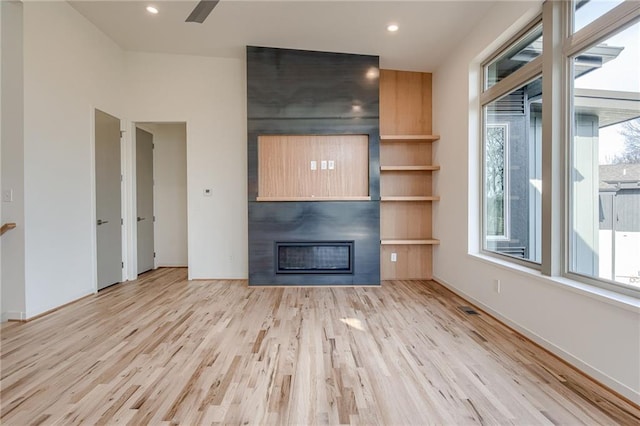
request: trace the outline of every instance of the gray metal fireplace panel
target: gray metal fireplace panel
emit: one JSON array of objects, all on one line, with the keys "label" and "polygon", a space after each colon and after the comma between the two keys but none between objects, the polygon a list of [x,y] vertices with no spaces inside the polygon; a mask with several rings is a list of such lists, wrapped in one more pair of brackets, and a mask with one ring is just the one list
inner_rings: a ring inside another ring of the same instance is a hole
[{"label": "gray metal fireplace panel", "polygon": [[[379,202],[249,202],[249,209],[249,285],[376,285],[380,284],[379,231]],[[303,239],[310,242],[353,241],[352,273],[335,272],[323,274],[295,273],[277,273],[277,242],[295,242]]]},{"label": "gray metal fireplace panel", "polygon": [[[345,54],[256,47],[247,47],[247,131],[249,271],[249,285],[380,285],[379,88],[377,77],[370,78],[370,70],[379,68],[378,56]],[[352,134],[367,135],[369,139],[369,195],[372,201],[324,201],[258,202],[258,136],[271,134],[298,135],[337,135]],[[351,271],[326,270],[318,273],[277,272],[276,242],[285,241],[353,241]]]}]

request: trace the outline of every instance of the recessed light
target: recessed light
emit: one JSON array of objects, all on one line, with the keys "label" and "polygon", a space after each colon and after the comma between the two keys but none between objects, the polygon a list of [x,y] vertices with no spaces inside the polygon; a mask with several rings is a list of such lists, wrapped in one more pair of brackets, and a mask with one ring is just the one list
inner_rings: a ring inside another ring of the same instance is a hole
[{"label": "recessed light", "polygon": [[366,78],[371,79],[375,79],[379,77],[379,69],[375,67],[371,67],[366,73]]},{"label": "recessed light", "polygon": [[391,32],[395,32],[398,31],[399,27],[397,24],[391,24],[387,26],[387,31]]},{"label": "recessed light", "polygon": [[154,14],[158,14],[158,12],[159,12],[157,8],[153,6],[147,6],[146,9],[149,13]]}]

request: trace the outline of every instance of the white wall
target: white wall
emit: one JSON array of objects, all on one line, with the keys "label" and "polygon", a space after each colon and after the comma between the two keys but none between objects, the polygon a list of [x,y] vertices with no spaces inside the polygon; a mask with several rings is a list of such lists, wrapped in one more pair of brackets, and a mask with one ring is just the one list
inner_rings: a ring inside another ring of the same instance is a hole
[{"label": "white wall", "polygon": [[[469,253],[477,253],[479,238],[479,148],[478,95],[480,62],[535,14],[540,3],[502,2],[494,7],[464,41],[434,73],[434,131],[442,136],[435,146],[435,159],[443,167],[435,176],[434,185],[442,200],[434,205],[434,233],[442,242],[434,251],[434,277],[542,345],[580,368],[595,378],[636,402],[640,402],[640,315],[636,302],[620,296],[617,301],[572,286],[568,280],[553,280],[522,268],[516,269]],[[501,280],[501,293],[494,291],[494,279]]]},{"label": "white wall", "polygon": [[123,54],[120,48],[73,9],[65,2],[24,2],[24,143],[26,262],[26,316],[33,316],[93,292],[95,271],[92,255],[95,229],[92,172],[93,106],[121,118],[123,62]]},{"label": "white wall", "polygon": [[[191,279],[207,278],[247,278],[247,196],[246,111],[245,66],[244,61],[233,59],[128,52],[126,56],[127,117],[134,122],[187,122],[188,236],[189,275]],[[207,197],[202,194],[205,188],[213,188],[213,196]]]},{"label": "white wall", "polygon": [[156,254],[155,267],[187,266],[188,262],[187,208],[186,123],[156,123],[146,126],[153,135],[154,147],[153,153],[154,161],[154,213],[155,217],[154,230],[154,245]]},{"label": "white wall", "polygon": [[2,190],[13,190],[13,202],[2,202],[1,223],[16,223],[18,227],[2,236],[1,265],[0,279],[2,283],[1,294],[1,303],[2,321],[9,319],[25,319],[25,247],[24,192],[23,88],[23,6],[21,2],[1,1],[0,5],[1,13],[1,35],[0,39],[2,44],[1,63],[2,72],[1,83],[2,124],[1,135],[1,172]]}]

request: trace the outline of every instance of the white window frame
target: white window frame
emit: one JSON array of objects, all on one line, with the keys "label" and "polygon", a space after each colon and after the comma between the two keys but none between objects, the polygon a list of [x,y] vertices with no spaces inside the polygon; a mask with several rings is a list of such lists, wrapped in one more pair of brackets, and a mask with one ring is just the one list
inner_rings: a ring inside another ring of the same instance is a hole
[{"label": "white window frame", "polygon": [[[503,168],[504,172],[503,181],[503,235],[485,235],[485,239],[493,241],[508,241],[510,238],[510,200],[509,167],[509,123],[494,123],[490,124],[485,124],[484,136],[488,128],[502,128],[504,132],[503,161]],[[487,212],[483,211],[485,231],[487,228]],[[484,145],[485,159],[486,157],[486,143]],[[485,167],[485,174],[486,172],[486,166],[483,160],[483,167]]]},{"label": "white window frame", "polygon": [[570,270],[571,242],[571,194],[572,182],[570,174],[573,162],[571,150],[574,139],[573,129],[574,109],[574,79],[572,62],[574,57],[586,50],[631,26],[640,22],[640,2],[634,1],[626,1],[607,12],[573,34],[574,1],[566,2],[563,12],[566,28],[562,42],[562,58],[564,69],[564,76],[560,90],[564,94],[565,116],[562,125],[565,142],[563,149],[565,157],[564,186],[563,190],[570,196],[565,197],[563,208],[563,261],[561,275],[570,279],[636,297],[640,297],[640,289],[626,284],[610,280],[577,273]]},{"label": "white window frame", "polygon": [[[481,174],[480,210],[482,217],[480,222],[481,226],[480,239],[480,249],[483,254],[526,266],[535,269],[540,269],[540,263],[526,259],[519,258],[488,249],[486,242],[505,240],[509,238],[493,238],[487,235],[487,219],[486,215],[487,209],[485,197],[485,191],[486,171],[485,167],[486,149],[485,139],[486,135],[486,124],[485,107],[492,102],[496,101],[515,90],[541,77],[542,75],[544,53],[495,84],[487,88],[487,66],[498,58],[520,40],[530,34],[532,30],[542,23],[542,14],[534,19],[485,61],[481,65],[482,84],[480,96],[481,126],[482,131],[480,140],[481,146],[480,166]],[[507,223],[505,220],[505,229],[508,236]],[[508,206],[508,195],[507,188],[505,188]],[[504,184],[508,184],[508,176]],[[505,166],[508,167],[508,158]],[[505,209],[505,218],[507,213]]]}]

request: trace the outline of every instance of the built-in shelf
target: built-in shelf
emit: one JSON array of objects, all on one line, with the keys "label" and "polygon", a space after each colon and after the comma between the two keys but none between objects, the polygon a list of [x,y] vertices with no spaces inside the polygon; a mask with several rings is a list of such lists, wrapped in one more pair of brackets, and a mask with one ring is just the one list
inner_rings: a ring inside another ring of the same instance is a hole
[{"label": "built-in shelf", "polygon": [[416,166],[381,166],[379,170],[383,171],[435,171],[440,170],[440,165],[418,165]]},{"label": "built-in shelf", "polygon": [[255,201],[262,202],[280,202],[311,201],[370,201],[372,197],[368,196],[361,196],[327,197],[316,197],[310,196],[312,197],[257,197]]},{"label": "built-in shelf", "polygon": [[380,135],[380,141],[392,141],[413,142],[431,142],[436,141],[440,139],[440,135]]},{"label": "built-in shelf", "polygon": [[435,245],[440,244],[440,240],[436,239],[385,239],[381,241],[381,245]]},{"label": "built-in shelf", "polygon": [[381,196],[380,199],[382,201],[408,201],[412,202],[427,201],[439,201],[441,197],[437,196]]}]

